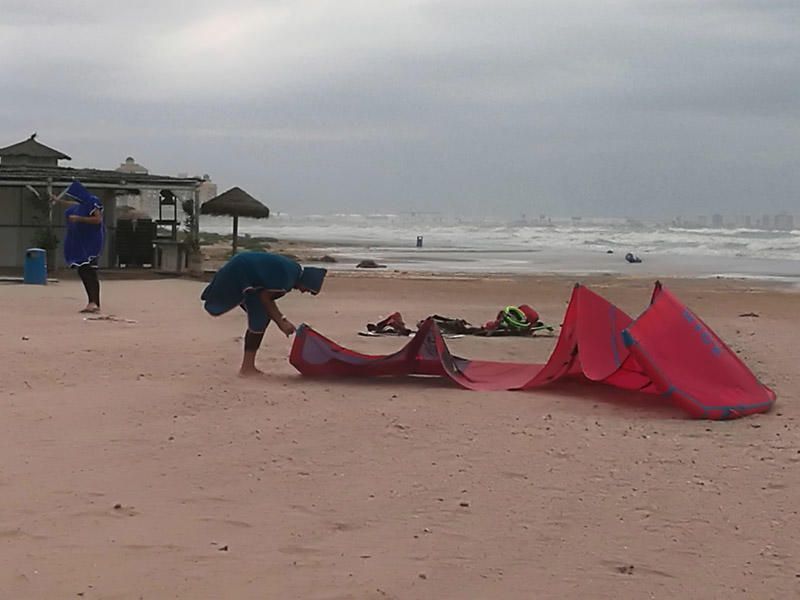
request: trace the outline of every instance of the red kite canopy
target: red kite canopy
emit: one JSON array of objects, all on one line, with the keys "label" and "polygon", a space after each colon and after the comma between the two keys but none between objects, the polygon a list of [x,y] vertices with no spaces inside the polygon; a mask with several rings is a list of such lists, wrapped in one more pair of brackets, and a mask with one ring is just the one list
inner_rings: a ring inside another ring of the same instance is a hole
[{"label": "red kite canopy", "polygon": [[555,348],[545,365],[469,360],[451,355],[435,323],[430,318],[420,326],[415,336],[398,353],[382,356],[372,356],[345,349],[306,326],[299,327],[289,361],[302,375],[359,377],[420,374],[446,376],[465,388],[476,390],[520,390],[543,386],[562,378],[570,376],[655,395],[662,401],[672,402],[695,418],[728,419],[769,411],[777,398],[720,339],[716,334],[667,290],[657,283],[649,306],[635,322],[625,313],[587,288],[577,285],[574,289]]}]

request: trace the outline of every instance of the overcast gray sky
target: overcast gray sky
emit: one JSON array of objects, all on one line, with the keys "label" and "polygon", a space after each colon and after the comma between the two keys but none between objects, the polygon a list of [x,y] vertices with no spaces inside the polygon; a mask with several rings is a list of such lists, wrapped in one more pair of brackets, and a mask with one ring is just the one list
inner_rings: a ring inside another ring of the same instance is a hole
[{"label": "overcast gray sky", "polygon": [[114,168],[129,154],[158,174],[209,173],[221,188],[240,185],[276,210],[296,213],[436,211],[467,214],[653,215],[800,211],[800,0],[236,0],[216,1],[0,0],[0,146],[16,142],[38,130],[40,140],[73,156],[72,166]]}]

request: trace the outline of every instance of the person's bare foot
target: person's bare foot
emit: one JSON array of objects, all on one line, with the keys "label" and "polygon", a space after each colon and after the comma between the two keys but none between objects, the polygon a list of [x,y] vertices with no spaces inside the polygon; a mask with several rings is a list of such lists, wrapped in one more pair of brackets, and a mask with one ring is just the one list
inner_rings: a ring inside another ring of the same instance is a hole
[{"label": "person's bare foot", "polygon": [[99,313],[101,308],[97,305],[93,303],[88,303],[86,307],[79,312],[82,313]]},{"label": "person's bare foot", "polygon": [[239,372],[239,377],[258,377],[265,376],[264,372],[254,367],[247,367],[249,368],[242,367]]}]

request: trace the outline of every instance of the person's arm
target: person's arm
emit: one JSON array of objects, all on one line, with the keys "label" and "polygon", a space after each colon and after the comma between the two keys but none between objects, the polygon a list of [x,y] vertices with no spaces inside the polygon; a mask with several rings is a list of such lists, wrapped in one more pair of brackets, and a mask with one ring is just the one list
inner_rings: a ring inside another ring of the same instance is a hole
[{"label": "person's arm", "polygon": [[78,222],[88,224],[99,225],[102,221],[102,212],[96,208],[89,216],[70,215],[68,219],[72,222]]},{"label": "person's arm", "polygon": [[264,290],[259,293],[259,298],[267,314],[272,321],[274,321],[279,328],[285,335],[290,336],[295,332],[295,325],[285,317],[281,312],[272,296],[272,293],[266,290]]},{"label": "person's arm", "polygon": [[57,196],[51,193],[51,203],[53,204],[60,203],[70,205],[75,205],[80,203],[64,196]]}]

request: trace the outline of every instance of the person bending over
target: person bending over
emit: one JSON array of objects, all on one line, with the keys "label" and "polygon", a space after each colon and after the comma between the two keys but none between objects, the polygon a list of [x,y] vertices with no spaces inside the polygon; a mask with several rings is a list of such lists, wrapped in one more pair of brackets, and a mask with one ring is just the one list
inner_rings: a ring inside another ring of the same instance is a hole
[{"label": "person bending over", "polygon": [[321,268],[303,267],[296,262],[283,256],[264,252],[245,252],[235,256],[219,270],[201,295],[205,310],[213,316],[219,316],[239,306],[247,313],[247,329],[244,339],[244,351],[240,374],[244,376],[263,374],[255,365],[255,358],[269,323],[273,321],[287,337],[295,332],[295,325],[281,313],[276,301],[294,289],[315,295],[320,292],[327,270]]}]

